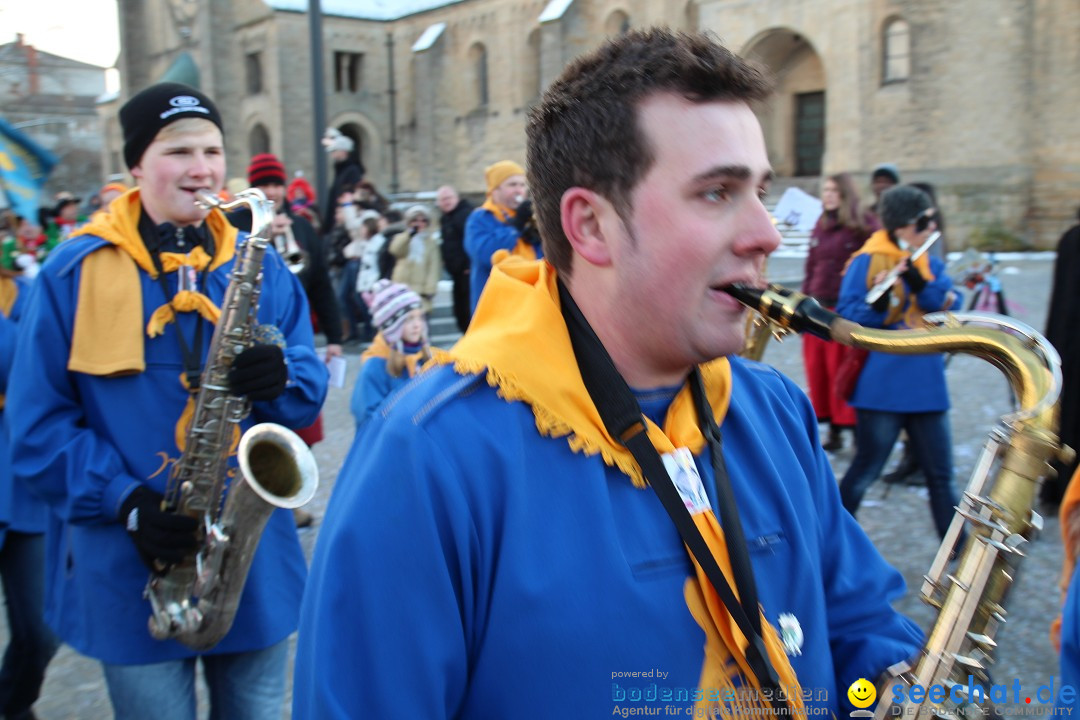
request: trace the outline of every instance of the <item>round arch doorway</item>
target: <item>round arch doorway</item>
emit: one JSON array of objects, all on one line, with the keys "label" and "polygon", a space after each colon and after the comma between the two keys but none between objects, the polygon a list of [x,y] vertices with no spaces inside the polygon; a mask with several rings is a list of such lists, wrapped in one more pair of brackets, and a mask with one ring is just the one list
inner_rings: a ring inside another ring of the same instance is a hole
[{"label": "round arch doorway", "polygon": [[776,78],[776,92],[769,106],[759,112],[771,163],[779,176],[817,177],[821,175],[825,149],[826,127],[826,86],[824,68],[819,54],[801,34],[786,28],[774,28],[761,33],[750,42],[741,55],[758,61],[769,68]]}]

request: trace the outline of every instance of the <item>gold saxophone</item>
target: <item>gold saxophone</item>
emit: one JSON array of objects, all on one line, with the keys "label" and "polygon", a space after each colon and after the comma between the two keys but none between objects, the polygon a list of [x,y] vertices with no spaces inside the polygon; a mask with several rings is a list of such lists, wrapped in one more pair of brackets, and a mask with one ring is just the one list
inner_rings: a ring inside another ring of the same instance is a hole
[{"label": "gold saxophone", "polygon": [[[889,667],[887,688],[940,685],[949,693],[944,699],[913,701],[905,691],[903,705],[894,704],[892,691],[880,693],[875,718],[898,715],[952,717],[963,708],[986,701],[984,683],[981,696],[968,697],[969,675],[979,684],[987,682],[986,668],[993,661],[994,633],[1005,620],[1004,601],[1027,544],[1042,527],[1042,519],[1033,509],[1039,482],[1052,471],[1049,461],[1072,454],[1057,438],[1057,401],[1061,386],[1060,357],[1041,334],[1012,318],[985,313],[951,314],[937,313],[925,316],[927,329],[889,331],[868,329],[826,310],[810,297],[774,285],[763,290],[734,285],[726,290],[739,300],[760,313],[783,331],[806,332],[847,345],[892,354],[959,352],[983,358],[1005,373],[1018,400],[1018,410],[1002,418],[990,435],[921,590],[924,601],[938,609],[936,621],[918,658]],[[960,554],[955,555],[963,528],[969,529]],[[953,556],[959,558],[954,570],[948,571]]]},{"label": "gold saxophone", "polygon": [[237,354],[253,345],[264,254],[274,209],[260,190],[250,189],[239,193],[236,200],[225,204],[209,192],[199,191],[199,206],[226,210],[248,204],[252,213],[252,232],[237,256],[211,342],[183,452],[171,473],[163,509],[197,518],[202,522],[202,542],[194,554],[150,577],[144,594],[151,603],[150,632],[158,640],[173,638],[200,652],[216,645],[231,628],[262,531],[274,508],[297,508],[312,498],[318,485],[317,465],[309,448],[293,431],[274,423],[255,424],[241,436],[237,452],[239,473],[225,489],[231,453],[240,423],[250,412],[250,402],[229,392],[227,374]]}]

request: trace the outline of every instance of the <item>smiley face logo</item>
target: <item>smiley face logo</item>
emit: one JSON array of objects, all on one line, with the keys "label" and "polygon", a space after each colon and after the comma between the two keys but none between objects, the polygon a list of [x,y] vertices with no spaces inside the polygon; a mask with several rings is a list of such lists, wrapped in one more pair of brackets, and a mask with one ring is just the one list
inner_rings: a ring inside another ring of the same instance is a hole
[{"label": "smiley face logo", "polygon": [[876,698],[876,687],[865,678],[860,678],[850,685],[847,692],[848,698],[852,705],[863,710],[873,704]]}]

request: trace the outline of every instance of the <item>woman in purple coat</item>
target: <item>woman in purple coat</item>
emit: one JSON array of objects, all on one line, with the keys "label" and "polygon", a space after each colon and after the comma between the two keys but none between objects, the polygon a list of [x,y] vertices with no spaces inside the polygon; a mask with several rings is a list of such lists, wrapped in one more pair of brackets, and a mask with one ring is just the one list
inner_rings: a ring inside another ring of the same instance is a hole
[{"label": "woman in purple coat", "polygon": [[[836,306],[843,272],[849,258],[878,227],[873,215],[860,212],[858,194],[850,177],[846,172],[828,177],[822,191],[823,212],[811,233],[810,247],[805,266],[802,291],[818,300],[823,306],[832,309]],[[855,412],[836,390],[835,378],[842,355],[842,346],[804,334],[803,339],[803,358],[809,386],[809,394],[819,423],[829,422],[830,433],[822,448],[828,451],[840,450],[843,445],[841,429],[854,427]]]}]

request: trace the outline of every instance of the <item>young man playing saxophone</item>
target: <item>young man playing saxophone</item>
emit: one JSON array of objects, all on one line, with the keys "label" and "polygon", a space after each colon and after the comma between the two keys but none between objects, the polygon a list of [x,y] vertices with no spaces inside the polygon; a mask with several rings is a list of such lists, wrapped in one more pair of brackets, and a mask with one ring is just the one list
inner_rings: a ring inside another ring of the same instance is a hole
[{"label": "young man playing saxophone", "polygon": [[[201,657],[210,694],[211,718],[280,718],[284,695],[288,635],[295,629],[306,568],[290,512],[278,510],[271,515],[255,556],[231,631],[213,648],[200,654],[177,641],[153,639],[146,628],[151,606],[142,596],[148,575],[183,559],[197,546],[197,520],[161,510],[171,469],[183,455],[194,401],[191,391],[210,359],[207,351],[242,240],[221,211],[196,207],[196,191],[219,192],[224,181],[225,161],[220,117],[211,100],[190,87],[166,82],[141,91],[120,108],[125,160],[139,187],[122,195],[54,252],[39,275],[25,314],[13,372],[26,380],[10,387],[13,471],[52,507],[48,532],[46,620],[68,645],[101,661],[116,719],[189,720],[195,716],[195,663]],[[255,344],[236,356],[228,380],[230,393],[251,400],[251,422],[271,421],[295,428],[308,425],[316,418],[327,390],[328,372],[314,351],[308,306],[299,283],[274,251],[265,254],[257,323],[267,326],[267,344]]]},{"label": "young man playing saxophone", "polygon": [[[795,385],[768,367],[739,359],[746,311],[724,288],[734,283],[762,284],[763,263],[781,240],[762,201],[771,177],[763,136],[750,105],[769,94],[764,76],[708,37],[655,30],[629,32],[569,65],[531,114],[528,127],[528,171],[546,260],[511,258],[495,264],[464,339],[385,403],[360,432],[323,526],[302,613],[294,688],[294,718],[593,718],[629,714],[673,715],[764,714],[787,705],[795,716],[850,711],[845,692],[858,678],[876,679],[891,664],[913,656],[920,632],[889,606],[904,587],[840,503],[836,483],[819,443],[812,406]],[[720,598],[731,580],[738,591],[733,607]],[[696,545],[694,565],[681,537]]]}]

